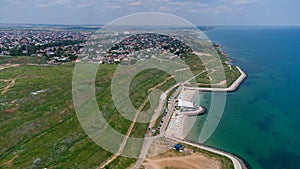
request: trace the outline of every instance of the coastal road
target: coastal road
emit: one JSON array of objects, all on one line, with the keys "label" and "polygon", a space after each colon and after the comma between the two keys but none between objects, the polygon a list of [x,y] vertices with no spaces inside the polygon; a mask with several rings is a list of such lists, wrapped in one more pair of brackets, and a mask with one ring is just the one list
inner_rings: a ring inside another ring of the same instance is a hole
[{"label": "coastal road", "polygon": [[[124,138],[121,144],[117,153],[116,153],[108,159],[98,167],[96,168],[104,168],[118,157],[123,151],[129,137],[135,125],[137,119],[139,115],[150,99],[150,95],[148,95],[146,99],[143,103],[139,108],[136,113],[130,125],[125,137]],[[147,92],[149,93],[161,86],[171,79],[175,77],[174,76],[170,76],[167,78],[162,82],[149,89],[148,90]],[[161,96],[160,104],[165,100],[167,93],[171,91],[171,88],[164,93]],[[154,141],[148,141],[145,138],[144,145],[146,141],[146,146],[144,146],[149,148],[151,144]],[[148,148],[147,150],[143,152],[143,151],[139,154],[146,154],[147,151],[148,153]],[[163,109],[163,105],[162,104],[161,109]],[[174,85],[175,87],[177,86],[175,85]],[[142,150],[144,148],[143,146]]]},{"label": "coastal road", "polygon": [[[138,169],[141,165],[145,158],[152,143],[155,139],[159,137],[163,137],[165,134],[168,123],[173,113],[173,108],[174,110],[176,100],[175,97],[177,97],[179,93],[182,89],[184,84],[185,84],[190,81],[194,78],[207,71],[205,70],[192,77],[181,83],[178,83],[174,85],[167,90],[163,93],[161,94],[159,104],[156,110],[153,115],[150,123],[149,124],[148,128],[150,128],[154,127],[155,124],[157,119],[162,112],[163,114],[163,110],[165,102],[165,101],[167,98],[168,93],[172,91],[175,88],[179,86],[180,86],[172,95],[170,102],[170,104],[168,104],[168,109],[169,111],[166,116],[164,120],[160,129],[160,133],[158,136],[152,137],[145,137],[142,148],[140,154],[139,158],[133,167],[130,168],[134,169]],[[186,69],[181,69],[177,71],[181,71]]]},{"label": "coastal road", "polygon": [[[151,145],[154,140],[159,137],[164,137],[193,146],[221,155],[228,157],[233,163],[235,169],[247,169],[247,167],[242,160],[235,156],[226,152],[209,147],[202,145],[193,143],[175,138],[165,135],[166,128],[171,116],[173,112],[173,109],[175,105],[175,98],[181,90],[181,88],[178,88],[174,94],[170,102],[169,107],[168,106],[169,111],[160,129],[160,133],[158,136],[152,137],[145,137],[145,140],[138,160],[132,168],[134,169],[138,169],[141,165],[146,156]],[[161,95],[159,105],[154,114],[150,124],[149,127],[153,127],[154,125],[156,120],[154,120],[158,117],[161,112],[162,114],[163,105],[165,102],[166,97],[168,92],[169,92],[176,87],[180,85],[183,85],[195,77],[205,72],[205,71],[200,72],[200,73],[184,82],[171,87],[171,88]],[[210,91],[222,91],[220,92],[232,91],[236,90],[240,83],[246,78],[246,74],[238,67],[237,66],[238,69],[241,73],[241,75],[229,88],[219,89],[218,88],[209,90]],[[190,88],[192,89],[193,89],[204,91],[208,89],[206,88]],[[189,89],[189,87],[184,87],[188,89]]]},{"label": "coastal road", "polygon": [[[168,105],[169,112],[167,114],[160,129],[160,134],[156,136],[152,137],[145,137],[144,140],[143,144],[139,157],[137,161],[132,168],[133,169],[138,169],[141,165],[144,160],[145,159],[149,149],[151,146],[154,140],[156,139],[164,136],[168,123],[172,115],[176,100],[175,97],[177,97],[182,88],[183,87],[179,87],[172,95],[170,102]],[[161,97],[159,105],[155,113],[158,113],[158,116],[157,115],[153,115],[153,117],[149,125],[149,128],[155,127],[154,126],[157,119],[156,118],[161,114],[164,107],[165,106],[163,106],[165,102],[167,94],[172,90],[180,85],[181,84],[176,84],[170,88],[165,92],[161,95]]]},{"label": "coastal road", "polygon": [[[150,122],[148,128],[150,128],[154,127],[157,120],[159,120],[158,118],[161,114],[162,113],[164,108],[165,102],[167,98],[168,93],[172,91],[175,88],[181,85],[179,84],[177,84],[173,86],[166,91],[162,94],[161,93],[159,105],[158,106],[154,113]],[[177,92],[176,92],[177,94],[177,96],[180,90]],[[173,96],[176,95],[175,93]]]}]

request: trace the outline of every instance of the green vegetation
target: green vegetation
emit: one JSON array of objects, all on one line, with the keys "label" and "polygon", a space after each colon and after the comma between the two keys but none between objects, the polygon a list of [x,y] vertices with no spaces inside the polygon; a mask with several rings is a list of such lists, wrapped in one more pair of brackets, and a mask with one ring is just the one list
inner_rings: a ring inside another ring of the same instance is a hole
[{"label": "green vegetation", "polygon": [[[72,76],[74,65],[73,63],[69,63],[59,66],[41,66],[25,65],[29,63],[43,63],[47,60],[43,58],[19,56],[17,57],[0,57],[0,64],[20,64],[20,66],[8,68],[0,71],[0,92],[10,83],[4,80],[16,78],[15,84],[8,89],[0,98],[0,168],[41,168],[45,167],[60,168],[96,168],[113,154],[106,151],[94,143],[85,133],[82,129],[78,121],[73,107],[72,98]],[[123,117],[116,109],[112,100],[110,86],[111,80],[117,65],[100,65],[95,82],[97,102],[102,113],[109,125],[122,134],[126,134],[131,122],[131,121]],[[148,95],[148,89],[152,88],[166,79],[171,75],[156,69],[150,69],[141,72],[135,76],[130,85],[130,95],[131,101],[137,109],[143,104]],[[200,59],[192,53],[183,58],[184,62],[191,67],[193,73],[198,74],[205,69]],[[126,158],[121,156],[106,167],[111,168],[126,168],[134,163],[136,159]],[[149,123],[136,123],[130,136],[139,138],[143,138]],[[239,74],[238,70],[233,66],[224,65],[229,84],[231,84]],[[164,84],[157,88],[164,91],[176,83],[174,79],[170,79]],[[200,75],[196,78],[200,81],[207,82],[207,77],[205,73]],[[149,102],[142,110],[147,110],[150,106]],[[38,91],[44,91],[37,94],[32,93]]]},{"label": "green vegetation", "polygon": [[[130,85],[130,89],[129,90],[130,94],[130,98],[134,98],[132,101],[133,106],[137,109],[140,107],[147,97],[148,95],[148,89],[149,89],[162,82],[170,76],[170,75],[165,72],[162,71],[157,69],[148,69],[138,73],[133,80]],[[170,79],[167,83],[157,88],[163,91],[167,90],[170,86],[174,85],[177,82],[173,79]],[[148,107],[143,110],[146,110],[150,107]]]},{"label": "green vegetation", "polygon": [[36,64],[41,64],[46,63],[46,59],[43,57],[37,57],[21,56],[13,56],[15,57],[7,56],[0,56],[0,64],[29,64],[27,63]]},{"label": "green vegetation", "polygon": [[[89,139],[81,127],[77,119],[72,103],[71,83],[74,64],[70,63],[60,66],[23,66],[8,68],[0,71],[1,80],[17,78],[15,85],[8,90],[5,94],[0,97],[0,126],[1,130],[0,147],[0,168],[28,168],[33,165],[35,158],[41,158],[41,164],[37,167],[80,168],[94,168],[98,166],[112,155],[99,147]],[[101,65],[97,74],[96,85],[96,90],[97,100],[100,109],[107,121],[114,129],[121,133],[126,133],[131,121],[126,119],[116,111],[111,98],[110,84],[111,78],[116,67],[115,65]],[[149,70],[152,73],[142,72],[133,79],[131,87],[131,92],[136,94],[131,95],[132,102],[138,107],[142,100],[146,98],[148,93],[145,93],[148,89],[165,80],[169,75],[167,74],[161,75],[162,72],[155,70]],[[118,168],[131,165],[135,160],[119,157],[108,167],[113,168]],[[136,123],[131,136],[138,137],[143,137],[147,128],[148,124],[142,123]],[[162,90],[170,87],[175,81],[166,83],[166,84],[160,87]],[[32,93],[41,90],[47,90],[34,96]],[[1,87],[5,87],[8,84],[1,81]],[[147,78],[150,80],[145,82],[143,78]]]},{"label": "green vegetation", "polygon": [[241,75],[240,71],[234,66],[228,65],[229,64],[224,64],[224,69],[227,82],[227,85],[228,87],[232,85],[238,77],[242,76]]},{"label": "green vegetation", "polygon": [[131,158],[119,156],[120,157],[118,157],[112,162],[107,166],[106,165],[105,169],[124,169],[129,167],[136,162],[136,159],[135,158]]},{"label": "green vegetation", "polygon": [[207,74],[207,72],[205,72],[201,74],[195,78],[198,83],[201,83],[197,86],[202,87],[210,87],[211,85],[210,79],[209,78]]},{"label": "green vegetation", "polygon": [[[234,82],[241,74],[238,69],[234,66],[227,63],[228,59],[226,55],[225,55],[219,51],[219,55],[221,63],[223,68],[222,69],[218,68],[220,64],[218,60],[213,59],[211,59],[216,61],[208,62],[209,66],[208,67],[212,68],[216,67],[218,71],[215,71],[213,74],[211,70],[207,72],[205,67],[198,55],[192,54],[187,54],[183,55],[181,59],[189,66],[193,74],[196,75],[195,79],[198,87],[204,87],[208,88],[212,86],[217,87],[219,87],[213,85],[210,79],[212,79],[209,77],[212,77],[219,82],[225,78],[226,78],[226,87],[227,87],[231,86]],[[224,69],[225,76],[223,79],[222,74],[222,73]],[[206,60],[209,58],[209,56],[203,56],[208,58],[203,59]]]},{"label": "green vegetation", "polygon": [[197,55],[188,53],[188,54],[183,55],[181,58],[189,67],[193,74],[196,75],[205,70],[205,68],[201,60]]},{"label": "green vegetation", "polygon": [[[84,166],[93,167],[97,166],[111,154],[105,151],[92,142],[83,131],[78,123],[77,118],[73,109],[71,91],[71,84],[73,68],[73,64],[69,64],[62,66],[47,67],[37,66],[22,66],[4,69],[0,73],[1,79],[17,78],[15,85],[8,90],[5,94],[0,97],[0,126],[1,130],[0,147],[0,168],[28,168],[33,165],[33,161],[37,158],[41,158],[41,164],[37,167],[55,167],[80,168]],[[46,89],[46,92],[35,95],[30,93],[33,92]]]}]

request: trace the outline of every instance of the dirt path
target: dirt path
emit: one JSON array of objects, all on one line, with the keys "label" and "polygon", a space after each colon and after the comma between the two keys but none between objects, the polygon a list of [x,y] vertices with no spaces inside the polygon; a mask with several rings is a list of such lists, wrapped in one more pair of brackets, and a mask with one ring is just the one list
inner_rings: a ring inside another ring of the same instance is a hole
[{"label": "dirt path", "polygon": [[143,103],[139,108],[126,134],[126,135],[123,140],[117,153],[115,154],[98,167],[99,168],[103,168],[109,164],[113,161],[122,153],[124,148],[131,133],[134,127],[136,121],[140,113],[144,108],[149,101],[150,99],[150,92],[151,92],[159,87],[163,85],[168,81],[173,78],[174,78],[174,76],[170,76],[167,78],[162,82],[149,89],[148,90],[148,95],[144,102]]},{"label": "dirt path", "polygon": [[20,65],[18,64],[1,64],[0,66],[0,70],[1,70],[11,67],[16,67]]},{"label": "dirt path", "polygon": [[222,88],[226,87],[226,82],[228,81],[224,80],[222,81],[221,81],[217,83],[212,84],[208,83],[210,84],[202,83],[198,83],[197,82],[198,86],[200,86],[198,85],[205,86],[211,87],[209,86],[214,87],[218,87]]},{"label": "dirt path", "polygon": [[14,86],[15,84],[15,82],[17,78],[13,78],[15,79],[7,79],[2,81],[7,82],[9,82],[10,80],[10,82],[1,92],[0,96],[4,95],[8,90],[10,88]]}]

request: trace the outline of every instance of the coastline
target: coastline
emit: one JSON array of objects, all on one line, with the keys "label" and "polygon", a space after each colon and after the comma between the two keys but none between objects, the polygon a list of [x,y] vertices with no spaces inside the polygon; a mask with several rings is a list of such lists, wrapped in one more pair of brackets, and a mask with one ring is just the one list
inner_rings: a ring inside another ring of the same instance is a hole
[{"label": "coastline", "polygon": [[211,88],[195,87],[184,87],[187,89],[193,90],[197,90],[205,92],[233,92],[237,90],[240,85],[244,80],[247,76],[247,75],[240,67],[236,66],[239,71],[241,74],[239,78],[235,81],[234,82],[230,87],[224,88]]},{"label": "coastline", "polygon": [[[147,135],[149,138],[144,141],[142,150],[140,154],[139,159],[131,168],[139,168],[146,157],[148,151],[152,144],[155,138],[162,137],[166,138],[192,146],[229,158],[232,162],[234,169],[249,169],[249,168],[246,162],[237,156],[230,153],[224,151],[187,140],[184,131],[186,123],[187,116],[201,115],[205,113],[205,108],[198,104],[193,101],[193,98],[197,92],[233,92],[238,89],[238,88],[247,76],[245,72],[241,68],[236,66],[241,75],[227,88],[214,88],[192,87],[187,87],[183,85],[191,79],[189,79],[182,83],[174,85],[172,88],[179,86],[175,93],[172,94],[171,100],[167,101],[168,105],[167,105],[169,112],[165,112],[165,117],[162,121],[161,127],[159,129],[161,133],[157,136],[153,137]],[[160,104],[165,103],[167,93],[163,93],[160,98]],[[163,106],[157,106],[160,107],[156,110],[156,114],[162,112]]]},{"label": "coastline", "polygon": [[185,144],[199,148],[216,154],[224,156],[230,159],[232,162],[234,166],[234,169],[250,169],[249,165],[242,159],[239,157],[235,155],[225,151],[204,145],[199,143],[193,142],[189,140],[184,139],[180,139],[172,137],[165,135],[166,138],[179,142]]},{"label": "coastline", "polygon": [[[183,133],[185,125],[186,125],[186,117],[189,115],[184,115],[181,119],[181,123],[180,132],[179,130],[177,136],[181,136],[179,137],[174,136],[176,135],[168,135],[169,125],[165,132],[164,137],[179,142],[192,146],[220,155],[224,156],[230,159],[234,165],[234,169],[250,169],[250,167],[244,160],[237,156],[228,152],[212,147],[206,146],[202,144],[198,143],[188,140],[185,138],[185,134]],[[245,72],[239,67],[237,67],[241,74],[240,76],[230,87],[226,88],[209,88],[189,87],[183,87],[188,90],[210,92],[232,92],[236,91],[247,76]],[[175,112],[172,113],[175,114]]]}]

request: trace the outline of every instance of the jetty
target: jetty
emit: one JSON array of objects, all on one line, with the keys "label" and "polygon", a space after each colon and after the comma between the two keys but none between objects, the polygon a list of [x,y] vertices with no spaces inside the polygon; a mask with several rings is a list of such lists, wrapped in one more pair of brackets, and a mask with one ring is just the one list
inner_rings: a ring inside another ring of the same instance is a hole
[{"label": "jetty", "polygon": [[243,81],[247,76],[246,74],[240,67],[236,66],[236,67],[239,71],[241,74],[237,80],[230,86],[226,88],[213,88],[197,87],[185,87],[186,89],[195,90],[206,92],[233,92],[238,89],[238,88]]}]

